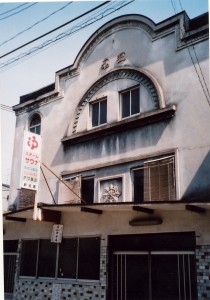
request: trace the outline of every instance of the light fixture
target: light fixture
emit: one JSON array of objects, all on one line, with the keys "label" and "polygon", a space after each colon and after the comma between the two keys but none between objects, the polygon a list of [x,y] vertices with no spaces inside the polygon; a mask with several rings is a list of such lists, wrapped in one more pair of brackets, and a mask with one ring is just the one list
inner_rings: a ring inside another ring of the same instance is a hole
[{"label": "light fixture", "polygon": [[162,219],[158,217],[150,217],[148,218],[136,218],[130,221],[129,224],[132,226],[142,226],[153,225],[157,225],[162,224]]}]

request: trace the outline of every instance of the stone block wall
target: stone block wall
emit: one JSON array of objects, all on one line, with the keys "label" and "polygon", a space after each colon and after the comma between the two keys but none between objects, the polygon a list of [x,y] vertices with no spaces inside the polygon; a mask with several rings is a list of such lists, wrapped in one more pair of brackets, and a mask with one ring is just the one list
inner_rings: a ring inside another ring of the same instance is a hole
[{"label": "stone block wall", "polygon": [[198,300],[210,299],[210,245],[204,245],[202,246],[197,246],[196,253],[196,258],[197,276],[198,298]]},{"label": "stone block wall", "polygon": [[35,201],[35,197],[36,191],[22,188],[19,191],[19,200],[18,209],[27,208],[25,207],[33,206]]}]

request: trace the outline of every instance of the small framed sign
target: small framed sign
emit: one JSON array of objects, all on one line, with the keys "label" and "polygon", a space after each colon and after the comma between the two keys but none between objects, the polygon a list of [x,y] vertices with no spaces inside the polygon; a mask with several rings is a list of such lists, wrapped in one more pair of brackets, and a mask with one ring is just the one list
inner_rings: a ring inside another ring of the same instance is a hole
[{"label": "small framed sign", "polygon": [[63,225],[58,224],[54,224],[56,225],[53,225],[52,235],[51,238],[51,242],[56,243],[61,243],[62,239],[63,229]]}]

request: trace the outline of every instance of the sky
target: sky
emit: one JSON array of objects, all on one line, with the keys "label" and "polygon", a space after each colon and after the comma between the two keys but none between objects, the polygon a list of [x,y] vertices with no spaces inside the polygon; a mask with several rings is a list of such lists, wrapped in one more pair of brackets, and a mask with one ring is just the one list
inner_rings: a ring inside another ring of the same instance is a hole
[{"label": "sky", "polygon": [[[184,9],[191,19],[207,11],[208,11],[208,0],[136,0],[132,2],[119,0],[121,1],[113,1],[97,10],[42,38],[10,54],[7,53],[79,16],[89,10],[103,3],[102,1],[42,2],[0,2],[0,58],[0,91],[0,99],[1,105],[6,105],[11,107],[19,103],[20,96],[30,93],[54,82],[55,78],[55,72],[72,64],[81,48],[91,35],[99,28],[108,21],[121,15],[130,14],[140,14],[150,18],[156,23],[168,18]],[[2,183],[10,184],[13,149],[15,146],[13,142],[14,138],[16,118],[14,112],[1,110],[1,157]],[[65,38],[58,41],[46,47],[42,48],[42,51],[36,51],[38,46],[43,46],[46,41],[51,41],[55,38],[58,39],[58,35],[65,32]],[[103,11],[111,14],[99,19]],[[82,28],[80,28],[91,21],[96,21],[92,24]],[[125,6],[113,12],[117,8],[125,4]],[[73,32],[77,29],[81,29],[75,32]],[[32,55],[28,54],[34,51]]]}]

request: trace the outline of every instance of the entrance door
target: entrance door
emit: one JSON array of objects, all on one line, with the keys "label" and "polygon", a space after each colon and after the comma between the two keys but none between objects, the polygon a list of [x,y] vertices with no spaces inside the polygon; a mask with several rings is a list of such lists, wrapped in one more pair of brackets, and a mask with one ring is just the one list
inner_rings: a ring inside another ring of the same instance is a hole
[{"label": "entrance door", "polygon": [[148,287],[149,283],[148,264],[148,253],[124,253],[118,252],[113,254],[113,272],[112,276],[113,280],[113,292],[112,299],[121,300],[130,299],[134,300],[143,299],[148,299]]},{"label": "entrance door", "polygon": [[194,268],[194,252],[122,252],[118,252],[113,252],[112,284],[112,300],[183,300],[196,300],[196,286]]}]

